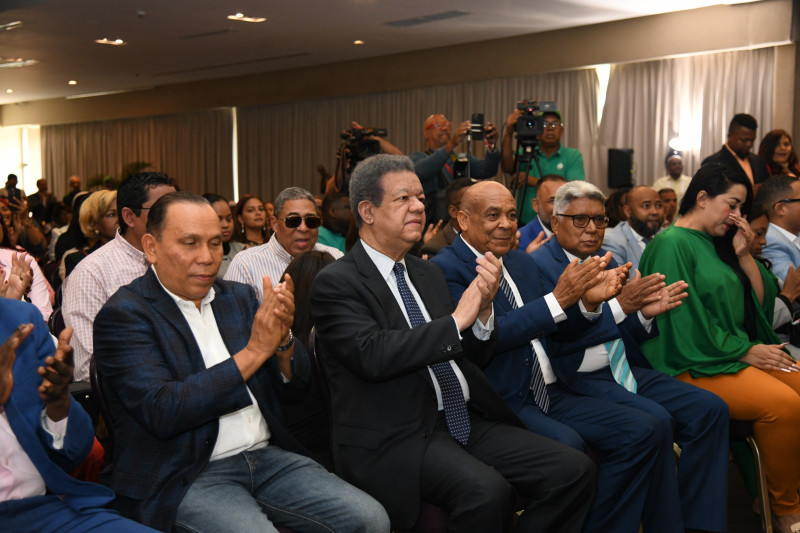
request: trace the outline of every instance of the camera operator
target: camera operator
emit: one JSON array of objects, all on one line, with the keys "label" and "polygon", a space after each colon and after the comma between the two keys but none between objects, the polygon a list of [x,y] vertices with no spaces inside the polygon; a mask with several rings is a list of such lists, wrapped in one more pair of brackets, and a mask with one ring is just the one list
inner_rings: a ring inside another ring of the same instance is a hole
[{"label": "camera operator", "polygon": [[370,156],[380,153],[396,155],[405,155],[399,149],[386,139],[386,130],[381,128],[367,128],[352,120],[350,129],[342,131],[340,135],[344,141],[337,153],[337,167],[334,175],[325,182],[325,194],[340,192],[347,195],[349,191],[349,177],[356,165],[358,163]]},{"label": "camera operator", "polygon": [[[421,182],[425,194],[426,216],[428,223],[435,223],[439,220],[448,221],[449,217],[445,203],[444,194],[446,188],[455,178],[467,176],[459,162],[459,158],[453,150],[465,140],[470,130],[471,121],[464,121],[453,130],[453,123],[441,114],[433,114],[426,119],[423,126],[423,134],[426,145],[426,151],[410,153],[410,158],[415,162],[415,171]],[[480,179],[492,178],[496,175],[501,156],[495,147],[499,134],[495,126],[489,121],[485,128],[485,139],[488,151],[484,160],[468,154],[470,173],[469,177]]]},{"label": "camera operator", "polygon": [[[560,110],[542,110],[542,117],[544,121],[542,133],[538,137],[538,142],[533,149],[538,161],[538,167],[532,159],[527,170],[527,187],[522,201],[517,194],[517,205],[520,212],[520,225],[528,222],[534,218],[535,214],[532,203],[536,195],[535,187],[541,175],[555,174],[563,176],[567,181],[585,180],[584,162],[581,153],[576,149],[563,146],[560,141],[563,133],[563,124]],[[505,173],[515,172],[515,164],[513,148],[513,138],[518,121],[524,112],[519,107],[507,117],[502,144],[502,168]],[[520,168],[518,174],[512,180],[512,187],[521,188],[524,183],[525,168]]]}]

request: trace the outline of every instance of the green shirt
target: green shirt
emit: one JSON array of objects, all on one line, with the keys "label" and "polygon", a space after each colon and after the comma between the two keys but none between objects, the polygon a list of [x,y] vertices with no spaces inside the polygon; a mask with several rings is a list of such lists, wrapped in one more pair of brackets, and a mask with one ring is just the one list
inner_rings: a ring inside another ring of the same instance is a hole
[{"label": "green shirt", "polygon": [[318,230],[318,235],[317,242],[338,249],[344,253],[345,251],[345,236],[329,230],[323,226],[320,226]]},{"label": "green shirt", "polygon": [[[549,157],[545,156],[538,145],[534,148],[536,152],[543,175],[554,174],[564,176],[567,181],[585,180],[584,164],[582,154],[576,149],[560,145],[558,150]],[[536,196],[535,187],[528,186],[521,205],[518,195],[518,209],[521,213],[521,223],[526,223],[533,219],[536,214],[531,203]],[[528,175],[536,177],[541,177],[535,162],[531,160]],[[525,168],[520,167],[520,172],[525,172]]]},{"label": "green shirt", "polygon": [[[642,344],[642,349],[654,368],[673,376],[689,371],[693,377],[710,376],[722,373],[736,373],[748,365],[740,361],[752,345],[763,343],[774,344],[780,343],[770,324],[778,286],[763,265],[757,261],[764,283],[764,306],[752,306],[756,338],[751,340],[745,330],[745,292],[734,271],[720,259],[716,252],[711,236],[704,232],[672,225],[656,236],[643,253],[639,267],[643,277],[656,271],[664,274],[667,285],[682,279],[688,283],[688,296],[680,306],[658,317],[659,336]],[[747,296],[757,302],[755,292]]]}]

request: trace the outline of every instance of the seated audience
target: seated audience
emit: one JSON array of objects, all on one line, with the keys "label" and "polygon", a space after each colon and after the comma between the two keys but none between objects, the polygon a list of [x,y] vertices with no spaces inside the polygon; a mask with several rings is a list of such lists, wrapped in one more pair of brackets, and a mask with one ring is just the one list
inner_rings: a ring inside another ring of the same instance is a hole
[{"label": "seated audience", "polygon": [[236,205],[235,211],[233,239],[243,244],[245,249],[257,246],[266,242],[269,238],[269,220],[267,219],[265,207],[261,199],[254,195],[248,194],[242,196]]},{"label": "seated audience", "polygon": [[667,171],[667,175],[657,179],[653,183],[652,188],[659,191],[666,188],[672,189],[676,193],[678,202],[680,202],[691,180],[691,177],[683,174],[684,167],[683,164],[683,157],[680,152],[672,151],[667,156],[665,160],[665,166]]},{"label": "seated audience", "polygon": [[299,187],[290,187],[280,192],[275,200],[275,214],[271,221],[274,234],[265,244],[244,250],[234,258],[225,276],[226,280],[236,281],[250,285],[261,299],[263,288],[261,281],[266,274],[276,284],[281,278],[283,273],[294,258],[313,249],[330,253],[336,260],[344,254],[337,249],[317,242],[318,229],[321,223],[314,197],[310,192]]},{"label": "seated audience", "polygon": [[52,290],[41,269],[33,257],[29,256],[25,251],[13,246],[10,240],[4,220],[0,217],[0,274],[4,281],[9,281],[16,262],[22,262],[19,266],[26,271],[25,277],[30,281],[27,289],[19,298],[26,298],[38,308],[44,320],[48,320],[53,310],[52,303]]},{"label": "seated audience", "polygon": [[12,244],[23,249],[38,260],[46,255],[47,247],[46,239],[41,227],[32,220],[29,215],[28,204],[26,197],[13,196],[9,198],[7,188],[1,188],[0,193],[0,212],[3,218]]},{"label": "seated audience", "polygon": [[171,193],[152,204],[142,245],[151,267],[142,276],[113,295],[98,313],[94,327],[95,356],[102,385],[106,391],[115,435],[115,457],[112,484],[119,496],[115,506],[125,515],[161,530],[216,531],[271,531],[278,525],[300,532],[318,531],[323,523],[328,531],[389,531],[389,521],[383,508],[366,494],[350,486],[307,457],[281,421],[275,396],[304,378],[294,372],[301,358],[290,331],[294,309],[291,278],[273,285],[267,276],[261,282],[266,287],[261,305],[249,287],[215,279],[222,256],[222,237],[217,214],[204,198],[190,193]]},{"label": "seated audience", "polygon": [[211,193],[207,193],[202,196],[211,204],[218,216],[221,227],[221,232],[223,243],[223,256],[217,276],[223,278],[235,255],[244,249],[244,244],[238,241],[232,239],[234,232],[234,221],[231,209],[227,200],[223,197],[219,195]]},{"label": "seated audience", "polygon": [[477,366],[491,359],[497,339],[491,302],[499,286],[500,264],[490,252],[477,258],[479,269],[456,306],[452,303],[444,277],[437,266],[407,253],[420,240],[425,223],[424,191],[410,158],[381,154],[368,158],[355,167],[350,184],[351,204],[360,238],[347,256],[323,269],[313,282],[309,302],[318,338],[322,346],[332,394],[334,458],[337,473],[377,498],[386,508],[396,529],[410,529],[418,519],[421,500],[437,505],[448,513],[450,531],[502,532],[510,530],[515,494],[531,500],[516,523],[515,531],[580,532],[594,492],[595,468],[583,453],[526,431]]},{"label": "seated audience", "polygon": [[323,199],[321,207],[322,215],[322,224],[318,230],[318,243],[333,247],[344,253],[346,251],[345,246],[346,236],[349,227],[353,219],[348,197],[342,193],[336,192],[332,192],[325,195]]},{"label": "seated audience", "polygon": [[6,339],[0,348],[0,523],[4,532],[38,532],[51,531],[124,533],[154,531],[149,528],[123,518],[117,512],[104,508],[115,496],[108,487],[75,479],[66,473],[81,464],[88,455],[94,443],[94,434],[90,419],[77,402],[72,401],[68,389],[72,376],[72,360],[69,344],[71,330],[62,331],[56,347],[39,313],[30,304],[2,298],[0,304],[0,338]]},{"label": "seated audience", "polygon": [[[670,278],[666,287],[660,274],[650,270],[648,277],[633,274],[617,296],[598,308],[599,316],[589,325],[580,313],[567,311],[567,320],[558,323],[558,332],[549,335],[546,349],[561,387],[584,397],[580,409],[559,415],[560,388],[552,389],[555,397],[553,416],[573,428],[591,445],[613,454],[616,442],[623,446],[625,436],[619,435],[620,429],[653,428],[647,432],[656,451],[642,456],[643,448],[628,451],[635,459],[626,466],[613,460],[605,473],[601,459],[600,480],[610,479],[620,498],[599,489],[591,518],[610,524],[595,531],[636,531],[640,519],[644,531],[725,531],[727,515],[728,412],[724,403],[714,395],[682,383],[652,368],[641,354],[640,343],[657,335],[657,325],[679,307],[687,286],[680,277]],[[561,186],[556,197],[552,225],[555,237],[534,252],[531,275],[540,277],[546,291],[555,289],[562,274],[574,261],[581,261],[600,253],[606,221],[603,193],[591,183],[575,182]],[[676,479],[673,443],[677,443],[682,451]],[[643,460],[653,464],[648,471],[634,465]],[[631,471],[636,473],[627,488],[622,479],[630,479]],[[586,528],[595,528],[590,517]],[[620,505],[625,500],[632,502],[631,506]],[[601,420],[610,425],[601,429]],[[617,266],[612,259],[608,268]]]},{"label": "seated audience", "polygon": [[144,274],[148,264],[142,249],[141,239],[145,232],[145,226],[150,208],[159,197],[174,190],[172,179],[162,173],[152,172],[144,172],[131,175],[122,182],[117,192],[118,229],[114,239],[81,262],[64,282],[62,289],[63,298],[62,311],[65,324],[74,330],[72,345],[75,363],[74,375],[75,381],[89,381],[89,365],[93,350],[92,328],[95,317],[102,306],[118,289]]},{"label": "seated audience", "polygon": [[[422,237],[424,242],[418,253],[420,257],[425,256],[432,257],[443,248],[450,245],[460,230],[456,215],[460,207],[462,197],[467,188],[476,183],[476,180],[469,178],[458,178],[449,184],[445,192],[445,196],[449,217],[449,221],[425,242],[425,236]],[[432,230],[429,229],[426,233]]]},{"label": "seated audience", "polygon": [[60,264],[66,252],[72,249],[82,249],[88,246],[88,239],[83,233],[80,226],[80,210],[84,202],[88,199],[89,192],[81,192],[75,195],[72,205],[72,214],[68,228],[58,237],[55,245],[53,245],[54,253],[54,260]]},{"label": "seated audience", "polygon": [[800,178],[800,165],[798,162],[798,157],[793,148],[791,135],[787,131],[780,129],[776,129],[767,133],[762,140],[759,146],[758,155],[764,159],[767,164],[770,175],[786,175],[796,178]]},{"label": "seated audience", "polygon": [[519,237],[518,250],[527,251],[528,246],[538,238],[546,239],[552,235],[551,222],[554,201],[557,190],[567,181],[564,177],[556,174],[547,174],[537,181],[535,188],[535,197],[533,201],[536,214],[531,221],[519,228]]},{"label": "seated audience", "polygon": [[81,181],[79,176],[73,174],[68,180],[68,185],[69,189],[67,194],[65,194],[62,200],[66,205],[72,205],[73,202],[76,195],[81,192]]},{"label": "seated audience", "polygon": [[706,158],[702,164],[717,163],[727,166],[733,169],[743,171],[749,179],[752,185],[759,185],[771,175],[763,158],[751,152],[756,137],[757,123],[756,119],[750,115],[742,113],[735,115],[730,122],[727,134],[727,139],[720,151]]},{"label": "seated audience", "polygon": [[675,190],[668,188],[663,188],[658,190],[658,193],[665,211],[662,227],[667,227],[672,224],[677,210],[678,202]]},{"label": "seated audience", "polygon": [[53,209],[51,217],[51,228],[48,235],[49,239],[48,252],[47,257],[50,262],[55,262],[55,250],[56,244],[59,239],[67,230],[71,221],[72,213],[72,207],[62,203],[58,202]]},{"label": "seated audience", "polygon": [[47,179],[40,179],[36,181],[37,191],[27,197],[30,212],[36,224],[43,228],[51,221],[50,216],[54,206],[59,201],[49,192]]},{"label": "seated audience", "polygon": [[81,207],[79,217],[81,230],[88,242],[88,248],[65,253],[62,263],[63,271],[61,277],[63,279],[70,274],[81,260],[115,238],[118,227],[118,217],[116,199],[117,191],[103,191],[92,192]]},{"label": "seated audience", "polygon": [[638,269],[639,262],[642,252],[655,235],[662,229],[664,215],[664,211],[660,196],[653,188],[646,186],[638,186],[630,190],[626,196],[626,201],[622,208],[627,219],[604,233],[603,248],[612,252],[614,258],[619,264],[632,263],[632,269]]},{"label": "seated audience", "polygon": [[764,311],[774,304],[775,288],[769,286],[767,270],[749,254],[753,235],[745,219],[752,201],[752,187],[749,178],[739,170],[719,165],[704,165],[695,175],[681,205],[678,220],[651,243],[643,255],[640,268],[644,274],[659,272],[665,275],[667,282],[683,279],[689,283],[690,293],[683,305],[659,319],[660,336],[643,343],[642,349],[654,367],[683,381],[717,394],[728,404],[731,418],[754,421],[755,436],[761,451],[778,533],[789,533],[800,527],[800,477],[800,454],[800,374],[795,360],[787,354],[772,328],[772,317]]},{"label": "seated audience", "polygon": [[[771,271],[772,263],[762,255],[763,248],[766,244],[766,236],[769,224],[766,210],[760,202],[754,202],[748,219],[748,223],[754,235],[750,250],[750,254],[764,265],[770,272],[765,278],[765,284],[777,287],[778,292],[775,302],[772,323],[774,330],[792,321],[794,309],[793,303],[800,297],[800,270],[790,266],[785,280],[779,280]],[[768,309],[764,308],[766,315],[770,316]]]},{"label": "seated audience", "polygon": [[769,221],[769,225],[766,235],[766,244],[762,249],[763,256],[772,263],[772,272],[781,280],[785,279],[790,267],[797,268],[800,264],[800,181],[785,175],[778,175],[770,178],[762,184],[758,193],[758,202],[765,207]]}]

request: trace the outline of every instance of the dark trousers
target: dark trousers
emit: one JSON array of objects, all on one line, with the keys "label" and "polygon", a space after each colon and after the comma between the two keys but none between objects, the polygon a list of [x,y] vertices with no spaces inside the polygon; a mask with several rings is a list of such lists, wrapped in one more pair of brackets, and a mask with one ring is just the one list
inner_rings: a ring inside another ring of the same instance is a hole
[{"label": "dark trousers", "polygon": [[468,443],[464,448],[448,434],[443,415],[438,421],[423,459],[421,483],[422,499],[441,507],[450,514],[450,531],[506,532],[510,527],[516,495],[531,499],[515,527],[515,532],[580,532],[593,497],[596,480],[596,468],[584,453],[520,428],[487,420],[480,414],[470,411],[472,429]]}]

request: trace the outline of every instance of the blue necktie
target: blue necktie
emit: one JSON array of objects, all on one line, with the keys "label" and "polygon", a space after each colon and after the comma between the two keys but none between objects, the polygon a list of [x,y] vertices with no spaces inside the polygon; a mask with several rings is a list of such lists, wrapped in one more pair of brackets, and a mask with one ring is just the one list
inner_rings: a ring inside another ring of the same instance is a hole
[{"label": "blue necktie", "polygon": [[616,382],[623,386],[629,391],[635,393],[637,392],[637,384],[635,378],[632,374],[629,364],[626,357],[624,344],[621,338],[605,343],[610,363],[610,368]]},{"label": "blue necktie", "polygon": [[[469,417],[461,385],[449,361],[429,365],[439,385],[441,393],[445,419],[449,432],[459,443],[466,446],[471,428]],[[427,323],[405,280],[404,272],[405,268],[402,263],[396,263],[393,268],[397,285],[412,327]]]},{"label": "blue necktie", "polygon": [[[532,371],[530,388],[533,394],[533,398],[535,403],[544,413],[548,413],[549,403],[549,397],[545,381],[538,357],[531,346],[532,358]],[[500,288],[514,310],[519,308],[510,286],[503,275],[500,284]]]}]

